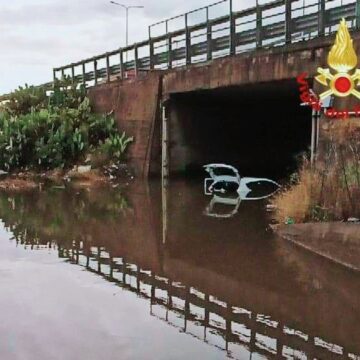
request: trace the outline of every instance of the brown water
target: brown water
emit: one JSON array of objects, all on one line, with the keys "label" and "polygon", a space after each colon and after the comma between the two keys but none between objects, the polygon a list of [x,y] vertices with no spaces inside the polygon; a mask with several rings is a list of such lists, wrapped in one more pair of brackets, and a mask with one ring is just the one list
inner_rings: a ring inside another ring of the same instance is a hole
[{"label": "brown water", "polygon": [[268,216],[265,211],[265,201],[245,201],[209,207],[210,198],[203,195],[202,185],[172,182],[169,191],[163,194],[158,184],[135,184],[123,189],[91,190],[50,189],[15,195],[0,195],[0,217],[3,222],[0,233],[0,360],[99,359],[268,359],[272,358],[305,359],[359,359],[360,345],[360,276],[303,251],[274,236],[267,230]]}]

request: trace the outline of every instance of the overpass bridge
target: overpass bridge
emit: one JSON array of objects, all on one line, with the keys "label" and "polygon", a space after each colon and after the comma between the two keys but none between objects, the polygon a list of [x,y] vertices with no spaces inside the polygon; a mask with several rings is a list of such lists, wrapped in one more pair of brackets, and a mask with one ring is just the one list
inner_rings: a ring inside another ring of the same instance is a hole
[{"label": "overpass bridge", "polygon": [[[333,36],[341,19],[345,18],[353,34],[355,46],[359,45],[360,35],[357,31],[360,25],[360,0],[289,0],[259,1],[247,8],[241,8],[240,0],[224,0],[166,20],[150,26],[148,40],[54,69],[54,80],[66,75],[89,88],[89,95],[96,112],[113,112],[120,127],[135,138],[135,143],[130,147],[129,158],[137,174],[144,177],[162,172],[166,176],[171,172],[197,171],[205,162],[230,162],[247,172],[274,175],[269,173],[271,164],[277,173],[289,168],[293,157],[311,145],[314,152],[318,135],[317,117],[311,122],[311,110],[299,108],[298,92],[294,78],[305,71],[312,77],[320,65],[325,63],[329,46],[333,43]],[[245,159],[243,153],[253,154]],[[249,140],[255,138],[256,146]]]},{"label": "overpass bridge", "polygon": [[[329,35],[336,31],[338,23],[342,18],[346,18],[351,28],[356,30],[360,25],[360,3],[354,0],[347,1],[343,0],[277,0],[258,2],[256,6],[236,11],[237,0],[224,0],[160,22],[149,26],[149,38],[144,41],[81,61],[53,69],[55,79],[67,75],[86,85],[95,85],[113,80],[118,78],[122,79],[153,70],[168,70],[193,64],[206,63],[217,58],[229,56],[261,49],[267,49],[291,44]],[[160,31],[164,34],[155,36]]]}]

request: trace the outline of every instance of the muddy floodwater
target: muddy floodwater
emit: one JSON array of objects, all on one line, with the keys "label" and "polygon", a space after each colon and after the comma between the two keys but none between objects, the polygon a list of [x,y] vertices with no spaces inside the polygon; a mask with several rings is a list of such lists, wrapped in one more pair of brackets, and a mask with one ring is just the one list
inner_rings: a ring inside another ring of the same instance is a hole
[{"label": "muddy floodwater", "polygon": [[277,358],[300,359],[360,359],[360,275],[324,260],[274,236],[268,229],[269,215],[265,209],[267,201],[242,201],[236,198],[221,199],[205,196],[201,182],[172,181],[168,190],[162,190],[159,183],[137,183],[124,187],[90,190],[83,189],[51,188],[16,194],[0,194],[0,360],[157,359],[268,359]]}]

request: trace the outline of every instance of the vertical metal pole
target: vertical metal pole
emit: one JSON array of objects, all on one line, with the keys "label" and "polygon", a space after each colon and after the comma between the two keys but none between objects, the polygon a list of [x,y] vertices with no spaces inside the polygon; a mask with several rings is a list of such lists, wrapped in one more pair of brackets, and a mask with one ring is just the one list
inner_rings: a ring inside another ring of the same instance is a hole
[{"label": "vertical metal pole", "polygon": [[94,60],[94,80],[96,86],[98,82],[97,71],[97,60]]},{"label": "vertical metal pole", "polygon": [[168,197],[169,175],[169,133],[168,110],[165,101],[162,104],[162,241],[165,245],[167,241],[168,227]]},{"label": "vertical metal pole", "polygon": [[168,225],[168,178],[162,176],[162,243],[165,244],[167,243]]},{"label": "vertical metal pole", "polygon": [[128,37],[129,31],[128,29],[129,25],[129,9],[130,8],[126,7],[126,47],[128,47],[129,43],[128,45],[129,41]]},{"label": "vertical metal pole", "polygon": [[169,130],[167,112],[167,108],[166,103],[163,103],[162,106],[162,178],[163,180],[168,178],[169,176]]},{"label": "vertical metal pole", "polygon": [[316,111],[314,110],[312,110],[312,121],[311,140],[311,166],[315,165],[314,164],[315,156],[315,152],[316,126],[316,116],[317,118]]},{"label": "vertical metal pole", "polygon": [[262,11],[261,7],[258,3],[258,0],[256,3],[256,47],[261,47],[262,45]]},{"label": "vertical metal pole", "polygon": [[209,62],[212,58],[212,27],[209,20],[209,7],[206,7],[206,13],[207,31],[207,59]]},{"label": "vertical metal pole", "polygon": [[106,54],[106,61],[107,81],[109,84],[110,80],[110,61],[109,56],[110,55]]},{"label": "vertical metal pole", "polygon": [[292,12],[291,7],[292,1],[290,0],[285,0],[285,29],[286,33],[285,38],[286,43],[291,43],[292,37],[292,31],[291,27],[292,19]]},{"label": "vertical metal pole", "polygon": [[[129,32],[128,28],[129,24],[129,9],[130,8],[126,7],[126,48],[128,47],[129,43],[129,38],[128,40]],[[128,61],[128,51],[126,51],[126,64]]]},{"label": "vertical metal pole", "polygon": [[229,8],[230,12],[229,16],[230,30],[230,55],[234,55],[235,53],[236,46],[235,45],[235,37],[236,33],[235,24],[235,20],[233,14],[233,0],[229,0]]},{"label": "vertical metal pole", "polygon": [[325,1],[327,0],[320,0],[319,3],[318,22],[318,36],[324,36],[325,34]]},{"label": "vertical metal pole", "polygon": [[63,80],[65,76],[65,71],[63,67],[61,70],[62,77],[62,81]]},{"label": "vertical metal pole", "polygon": [[319,146],[320,131],[320,127],[321,113],[322,112],[318,111],[316,113],[316,123],[317,121],[316,128],[316,134],[315,149],[315,153],[317,154]]},{"label": "vertical metal pole", "polygon": [[189,31],[188,22],[188,14],[185,14],[185,33],[186,51],[186,65],[192,64],[191,63],[191,32]]}]

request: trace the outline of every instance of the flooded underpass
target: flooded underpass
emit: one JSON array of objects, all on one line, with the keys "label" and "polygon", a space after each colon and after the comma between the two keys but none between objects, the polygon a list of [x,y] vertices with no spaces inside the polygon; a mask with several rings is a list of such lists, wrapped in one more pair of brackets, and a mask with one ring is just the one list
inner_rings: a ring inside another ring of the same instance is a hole
[{"label": "flooded underpass", "polygon": [[268,359],[277,358],[300,359],[360,359],[360,279],[359,275],[297,248],[274,236],[268,228],[271,216],[266,210],[266,200],[221,203],[222,208],[211,205],[212,198],[204,195],[202,182],[171,181],[168,189],[162,189],[157,181],[149,184],[135,183],[125,187],[92,190],[51,187],[29,192],[0,195],[1,240],[0,245],[0,304],[2,311],[0,326],[0,359],[202,359]]},{"label": "flooded underpass", "polygon": [[288,176],[298,168],[298,158],[301,154],[310,150],[312,129],[312,115],[309,107],[299,105],[299,91],[297,82],[293,80],[220,88],[213,90],[201,90],[185,93],[172,94],[168,104],[169,129],[169,154],[170,172],[174,174],[185,174],[189,175],[202,174],[202,166],[209,163],[220,163],[231,164],[240,170],[242,176],[264,176],[278,179]]}]

